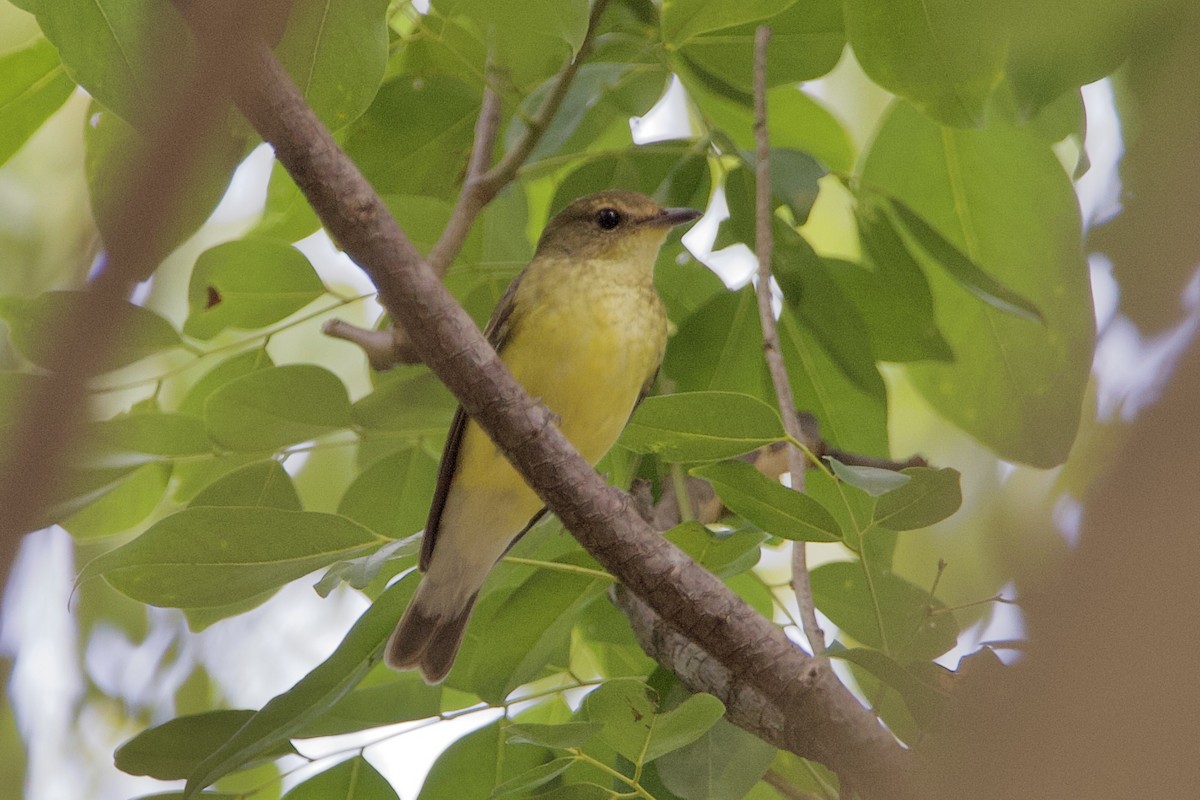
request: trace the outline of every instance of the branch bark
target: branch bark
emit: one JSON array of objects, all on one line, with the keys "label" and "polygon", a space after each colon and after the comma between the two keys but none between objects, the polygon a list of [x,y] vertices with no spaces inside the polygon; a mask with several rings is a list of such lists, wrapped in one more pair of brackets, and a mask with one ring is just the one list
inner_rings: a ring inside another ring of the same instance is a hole
[{"label": "branch bark", "polygon": [[[759,26],[756,31],[754,57],[754,131],[756,142],[756,245],[758,264],[757,299],[763,338],[763,349],[785,430],[792,439],[798,442],[806,441],[795,408],[795,404],[781,350],[770,290],[773,249],[769,138],[767,129],[766,90],[767,48],[771,35],[770,26]],[[825,651],[824,634],[818,623],[808,573],[805,542],[792,542],[792,584],[804,633],[814,656],[821,656]],[[795,445],[788,444],[787,453],[791,489],[803,493],[805,486],[805,457]]]},{"label": "branch bark", "polygon": [[[340,151],[264,43],[239,54],[224,54],[240,63],[229,84],[235,103],[274,150],[331,234],[377,285],[382,304],[404,327],[415,349],[591,554],[675,630],[685,632],[697,649],[729,672],[731,680],[748,692],[757,692],[810,732],[799,755],[818,759],[849,778],[866,798],[916,798],[910,754],[840,685],[816,692],[825,668],[792,644],[781,629],[762,617],[712,575],[657,535],[638,515],[629,496],[609,486],[568,444],[544,406],[531,400],[501,362],[465,311],[457,304],[349,159]],[[207,32],[200,26],[196,38],[207,43]]]}]

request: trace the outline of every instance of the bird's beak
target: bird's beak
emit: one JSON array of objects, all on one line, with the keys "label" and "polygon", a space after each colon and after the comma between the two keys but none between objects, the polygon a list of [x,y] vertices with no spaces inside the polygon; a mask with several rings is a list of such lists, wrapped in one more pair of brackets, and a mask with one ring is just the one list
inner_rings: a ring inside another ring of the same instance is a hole
[{"label": "bird's beak", "polygon": [[656,227],[673,227],[693,221],[701,217],[703,212],[688,208],[666,208],[659,215],[646,221],[646,224]]}]

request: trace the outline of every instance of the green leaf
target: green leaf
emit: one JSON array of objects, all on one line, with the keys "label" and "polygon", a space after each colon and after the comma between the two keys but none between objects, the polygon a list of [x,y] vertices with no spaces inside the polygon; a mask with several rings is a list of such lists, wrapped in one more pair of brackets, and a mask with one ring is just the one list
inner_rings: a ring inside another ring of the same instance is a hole
[{"label": "green leaf", "polygon": [[927,527],[948,517],[958,510],[963,500],[959,483],[960,475],[957,470],[950,468],[935,469],[915,467],[902,470],[910,479],[906,484],[879,497],[875,509],[872,522],[887,529],[901,531]]},{"label": "green leaf", "polygon": [[147,460],[147,456],[174,457],[210,453],[214,449],[201,420],[186,414],[144,411],[125,414],[89,425],[88,460],[103,464],[135,463]]},{"label": "green leaf", "polygon": [[219,244],[199,255],[193,269],[188,291],[189,316],[184,325],[184,333],[195,338],[210,339],[228,327],[248,329],[262,328],[288,317],[325,293],[325,287],[306,257],[293,247],[266,238],[247,238]]},{"label": "green leaf", "polygon": [[873,571],[869,581],[860,562],[830,562],[810,571],[810,581],[816,606],[839,628],[855,640],[883,652],[902,664],[933,659],[950,650],[956,643],[959,630],[953,615],[945,611],[945,606],[926,591],[887,571]]},{"label": "green leaf", "polygon": [[379,380],[375,390],[353,405],[354,421],[363,427],[373,428],[414,438],[425,437],[444,437],[459,403],[440,380],[426,368],[400,368],[394,369]]},{"label": "green leaf", "polygon": [[764,475],[752,465],[742,461],[725,461],[690,470],[691,474],[709,481],[725,505],[740,516],[762,529],[782,538],[797,541],[835,542],[841,540],[841,531],[837,522],[819,502],[803,493],[795,491]]},{"label": "green leaf", "polygon": [[171,465],[161,463],[146,463],[134,470],[100,495],[87,498],[86,504],[66,516],[55,520],[76,538],[81,539],[109,536],[129,530],[149,517],[165,494],[171,474]]},{"label": "green leaf", "polygon": [[1136,0],[1112,0],[1102,3],[1094,3],[1087,0],[1060,0],[1050,5],[1031,0],[1006,0],[1002,4],[1012,25],[1008,41],[1008,76],[1013,85],[1021,112],[1028,119],[1066,91],[1095,81],[1115,71],[1129,55],[1141,47],[1139,32],[1157,24],[1152,20],[1163,4]]},{"label": "green leaf", "polygon": [[880,651],[866,648],[845,648],[834,646],[827,651],[830,656],[848,661],[865,669],[885,684],[898,692],[903,699],[911,714],[923,724],[932,722],[949,699],[946,690],[940,685],[921,674],[925,666],[931,666],[927,662],[914,664],[908,669]]},{"label": "green leaf", "polygon": [[215,390],[237,378],[260,369],[275,366],[266,350],[259,348],[231,356],[208,371],[189,387],[180,404],[179,412],[203,419],[205,402]]},{"label": "green leaf", "polygon": [[780,344],[797,409],[812,412],[820,422],[822,436],[827,443],[840,448],[865,454],[886,455],[888,451],[887,420],[887,396],[882,383],[865,389],[849,378],[816,338],[801,323],[786,303],[779,316]]},{"label": "green leaf", "polygon": [[185,24],[173,6],[146,0],[57,0],[38,4],[32,8],[46,37],[56,48],[69,75],[95,99],[128,121],[138,121],[152,108],[150,91],[158,86],[174,86],[195,67],[196,59],[193,43]]},{"label": "green leaf", "polygon": [[[322,737],[354,732],[396,723],[433,717],[444,711],[452,710],[450,704],[443,708],[444,693],[441,687],[428,685],[416,671],[398,673],[385,665],[380,665],[373,668],[359,686],[343,696],[295,734],[296,738]],[[464,700],[463,705],[469,704],[470,700]]]},{"label": "green leaf", "polygon": [[982,3],[961,3],[950,0],[844,0],[845,31],[857,59],[869,77],[884,88],[910,100],[925,113],[948,126],[982,126],[986,101],[1002,76],[1005,58],[1004,20],[997,5]]},{"label": "green leaf", "polygon": [[751,531],[714,532],[698,522],[689,521],[676,526],[663,534],[666,539],[674,544],[705,568],[719,577],[725,578],[753,568],[759,561],[760,547],[767,537],[761,532]]},{"label": "green leaf", "polygon": [[439,14],[466,22],[494,55],[498,64],[510,71],[516,84],[522,85],[556,73],[578,52],[586,34],[590,7],[585,0],[434,0],[432,6]]},{"label": "green leaf", "polygon": [[668,0],[663,4],[662,17],[663,40],[669,52],[675,54],[685,67],[703,74],[708,81],[722,84],[725,91],[748,94],[752,91],[753,45],[756,27],[761,24],[769,24],[773,32],[767,54],[767,80],[769,87],[818,78],[832,69],[839,59],[845,44],[841,5],[833,0],[755,0],[739,3],[716,3],[705,0]]},{"label": "green leaf", "polygon": [[[169,199],[167,205],[158,210],[163,219],[151,229],[143,229],[142,236],[155,236],[151,242],[142,244],[146,251],[147,271],[134,277],[146,280],[157,263],[194,233],[212,213],[228,188],[233,172],[249,150],[245,136],[220,128],[198,142],[196,154],[185,163],[186,171],[180,177],[180,184],[185,188]],[[142,190],[129,184],[131,177],[137,174],[137,166],[146,158],[151,142],[123,117],[93,103],[85,131],[85,169],[93,215],[103,238],[108,239],[119,231],[129,207],[128,194]]]},{"label": "green leaf", "polygon": [[[768,90],[767,107],[769,139],[773,147],[804,151],[810,154],[829,169],[848,173],[854,169],[855,150],[848,134],[842,124],[825,106],[795,86],[785,85]],[[694,81],[687,81],[685,76],[685,85],[690,96],[711,125],[732,139],[739,150],[751,152],[756,146],[753,130],[753,115],[749,105],[718,94]]]},{"label": "green leaf", "polygon": [[776,411],[765,403],[750,396],[731,392],[691,392],[678,394],[649,397],[640,405],[620,439],[622,445],[637,452],[655,454],[667,461],[678,462],[712,461],[739,455],[766,444],[783,440],[782,424]]},{"label": "green leaf", "polygon": [[742,392],[774,403],[774,396],[762,351],[763,339],[753,287],[748,286],[736,292],[725,291],[723,287],[699,309],[681,323],[678,335],[670,337],[663,365],[663,373],[673,381],[678,391],[724,390]]},{"label": "green leaf", "polygon": [[1002,285],[983,270],[903,202],[895,198],[889,198],[887,202],[907,231],[936,263],[943,267],[950,276],[969,292],[990,305],[1004,312],[1036,322],[1043,322],[1043,317],[1034,304]]},{"label": "green leaf", "polygon": [[296,785],[283,796],[282,800],[399,800],[399,796],[384,777],[360,755],[344,761]]},{"label": "green leaf", "polygon": [[612,584],[611,580],[544,568],[536,570],[511,593],[485,597],[467,629],[463,654],[449,680],[451,685],[468,689],[486,701],[499,705],[516,688],[540,676],[547,666],[566,666],[572,628],[581,610],[601,596]]},{"label": "green leaf", "polygon": [[769,173],[772,195],[776,202],[786,205],[792,214],[795,224],[800,225],[805,223],[819,192],[819,180],[827,174],[827,169],[807,153],[800,150],[776,147],[771,149],[769,160]]},{"label": "green leaf", "polygon": [[659,715],[648,694],[649,688],[640,680],[619,679],[607,681],[585,698],[581,712],[591,722],[604,723],[599,737],[620,754],[638,765],[649,762],[696,740],[714,725],[724,714],[724,705],[715,697],[705,694],[694,695],[672,710]]},{"label": "green leaf", "polygon": [[48,41],[40,37],[27,46],[0,56],[0,121],[0,166],[16,153],[29,138],[67,100],[74,88],[74,83],[67,75],[56,50]]},{"label": "green leaf", "polygon": [[558,758],[540,765],[496,786],[490,796],[494,798],[513,797],[527,797],[526,792],[544,785],[555,779],[576,763],[577,759],[573,756]]},{"label": "green leaf", "polygon": [[356,622],[331,656],[310,672],[288,691],[273,698],[191,773],[188,778],[186,793],[192,795],[223,777],[270,752],[321,715],[356,685],[369,670],[381,660],[382,649],[416,586],[415,577],[398,582],[384,592]]},{"label": "green leaf", "polygon": [[381,539],[355,523],[340,516],[322,513],[286,511],[274,508],[199,507],[182,510],[159,521],[138,538],[93,560],[80,572],[79,581],[102,575],[115,589],[145,604],[177,608],[204,608],[234,603],[279,587],[339,559],[357,555],[379,546]]},{"label": "green leaf", "polygon": [[691,143],[680,142],[637,146],[593,156],[560,180],[550,205],[551,210],[560,210],[576,198],[597,191],[608,189],[622,189],[642,192],[653,197],[666,206],[687,206],[701,209],[706,208],[711,184],[706,158],[696,153]]},{"label": "green leaf", "polygon": [[249,464],[226,474],[203,489],[188,503],[189,507],[216,506],[270,507],[287,511],[301,511],[302,505],[294,484],[290,476],[276,460],[268,459]]},{"label": "green leaf", "polygon": [[388,56],[387,0],[357,0],[348,4],[326,0],[295,0],[290,6],[284,35],[274,52],[294,80],[312,109],[331,131],[336,131],[360,116],[371,103],[383,78]]},{"label": "green leaf", "polygon": [[[669,75],[665,70],[642,64],[588,62],[579,68],[561,105],[527,160],[529,166],[544,159],[605,147],[626,147],[632,144],[629,119],[645,114],[664,93]],[[525,120],[532,119],[557,81],[556,75],[527,96],[522,104],[523,115],[515,115],[505,134],[505,147],[510,150],[528,129]]]},{"label": "green leaf", "polygon": [[480,98],[476,90],[457,80],[443,76],[417,79],[401,75],[384,83],[367,112],[347,129],[344,148],[378,192],[385,194],[425,195],[434,198],[452,198],[456,196],[461,173],[465,166],[473,139],[474,122],[478,114]]},{"label": "green leaf", "polygon": [[506,730],[509,743],[534,744],[553,749],[566,749],[580,747],[594,737],[603,727],[601,723],[587,722],[571,722],[558,724],[544,724],[532,723],[511,725]]},{"label": "green leaf", "polygon": [[268,183],[267,196],[262,218],[252,232],[256,235],[273,238],[288,243],[299,241],[321,228],[321,223],[306,198],[281,163],[276,161],[273,166]]},{"label": "green leaf", "polygon": [[951,360],[954,354],[938,329],[932,296],[926,278],[888,216],[874,201],[860,201],[855,214],[864,258],[870,269],[864,269],[854,264],[823,259],[832,277],[857,306],[866,325],[875,357],[882,361],[904,362],[926,359]]},{"label": "green leaf", "polygon": [[219,444],[231,450],[245,452],[272,451],[317,437],[348,426],[351,422],[350,404],[345,386],[332,372],[310,364],[295,364],[257,370],[229,382],[212,392],[204,405],[204,419],[212,438]]},{"label": "green leaf", "polygon": [[[367,555],[334,563],[314,586],[315,591],[322,597],[326,597],[337,585],[344,582],[357,589],[364,590],[381,575],[390,576],[415,565],[421,544],[421,538],[419,534],[414,535],[388,543]],[[383,573],[386,566],[388,573]]]},{"label": "green leaf", "polygon": [[694,742],[665,755],[655,762],[658,775],[668,789],[682,800],[741,800],[763,776],[775,757],[776,749],[757,737],[722,719]]},{"label": "green leaf", "polygon": [[448,747],[435,761],[416,800],[463,800],[467,798],[487,798],[495,786],[518,776],[544,763],[551,757],[550,752],[542,748],[525,745],[504,746],[505,728],[500,721],[488,725],[463,737]]},{"label": "green leaf", "polygon": [[901,488],[911,481],[911,477],[901,472],[868,466],[846,465],[831,456],[826,456],[825,460],[831,467],[835,475],[842,481],[874,497],[878,497]]},{"label": "green leaf", "polygon": [[976,264],[1041,310],[1045,325],[1037,325],[969,299],[961,286],[939,269],[926,269],[940,330],[957,357],[953,363],[920,362],[905,367],[913,383],[936,410],[1004,458],[1046,468],[1064,461],[1076,435],[1093,353],[1094,317],[1087,270],[1081,255],[1079,210],[1071,183],[1049,146],[1031,134],[995,126],[979,132],[940,128],[903,103],[888,114],[865,161],[863,181],[903,201]]},{"label": "green leaf", "polygon": [[338,513],[356,521],[375,532],[391,538],[401,538],[421,530],[424,525],[437,481],[438,461],[420,447],[411,447],[386,456],[363,470],[346,491],[338,506]]},{"label": "green leaf", "polygon": [[[249,710],[215,710],[176,718],[143,731],[117,748],[114,755],[115,766],[127,774],[148,776],[162,780],[185,779],[199,764],[242,727],[256,712]],[[289,742],[283,740],[269,752],[263,752],[262,757],[271,758],[296,752]]]},{"label": "green leaf", "polygon": [[181,344],[179,334],[167,320],[151,310],[120,300],[96,296],[85,299],[83,291],[52,291],[28,299],[10,296],[0,298],[0,318],[8,324],[10,341],[20,354],[38,366],[45,366],[58,332],[77,319],[76,304],[86,302],[101,304],[104,314],[117,317],[114,327],[120,334],[97,368],[102,372],[117,369]]}]

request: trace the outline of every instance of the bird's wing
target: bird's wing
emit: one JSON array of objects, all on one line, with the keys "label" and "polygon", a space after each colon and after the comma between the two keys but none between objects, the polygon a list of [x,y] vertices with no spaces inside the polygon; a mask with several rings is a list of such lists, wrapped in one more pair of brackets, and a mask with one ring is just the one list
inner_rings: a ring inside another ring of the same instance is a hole
[{"label": "bird's wing", "polygon": [[[427,570],[437,541],[441,519],[450,488],[457,470],[460,447],[468,420],[468,416],[460,404],[452,421],[444,448],[437,481],[423,537],[418,567],[423,571]],[[512,335],[511,319],[515,295],[523,272],[513,280],[500,300],[484,332],[490,344],[501,354]],[[544,509],[530,521],[531,526],[544,513]]]}]

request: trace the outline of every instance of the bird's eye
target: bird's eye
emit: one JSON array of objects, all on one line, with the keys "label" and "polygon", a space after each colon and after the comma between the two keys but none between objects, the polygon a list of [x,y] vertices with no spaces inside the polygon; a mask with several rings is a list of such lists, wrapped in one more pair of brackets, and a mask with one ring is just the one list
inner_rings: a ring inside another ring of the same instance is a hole
[{"label": "bird's eye", "polygon": [[611,230],[617,227],[622,221],[622,215],[615,209],[607,207],[599,210],[596,215],[596,222],[603,230]]}]

